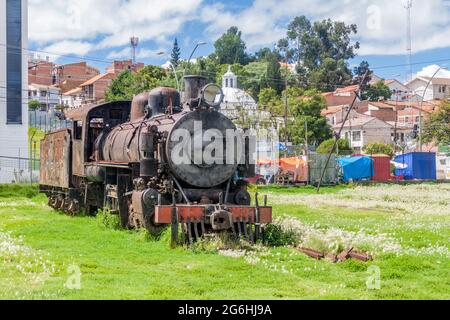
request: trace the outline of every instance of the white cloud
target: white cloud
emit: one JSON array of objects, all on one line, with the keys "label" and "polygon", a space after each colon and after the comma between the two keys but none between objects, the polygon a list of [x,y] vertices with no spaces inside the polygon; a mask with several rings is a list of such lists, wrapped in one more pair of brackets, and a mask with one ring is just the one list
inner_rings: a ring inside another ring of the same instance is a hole
[{"label": "white cloud", "polygon": [[169,1],[151,0],[69,0],[65,1],[55,0],[29,0],[29,34],[30,40],[36,43],[41,47],[60,42],[69,41],[88,41],[98,43],[90,50],[119,47],[128,44],[129,38],[133,34],[137,36],[143,41],[151,40],[159,44],[167,44],[168,37],[178,32],[186,21],[191,21],[203,0],[173,0]]},{"label": "white cloud", "polygon": [[70,55],[83,56],[90,52],[94,46],[92,43],[85,42],[81,41],[76,41],[67,40],[63,41],[57,42],[46,47],[40,50],[45,54],[51,58],[52,60],[56,60],[60,57],[64,55]]},{"label": "white cloud", "polygon": [[[316,20],[329,18],[357,24],[359,31],[355,39],[361,42],[360,54],[368,55],[373,54],[403,54],[406,50],[406,13],[401,0],[363,0],[359,1],[345,0],[255,0],[251,6],[237,13],[226,10],[226,6],[220,4],[206,7],[202,11],[202,20],[208,24],[207,32],[213,40],[232,25],[236,25],[242,30],[245,40],[250,48],[273,45],[280,37],[285,35],[286,26],[292,18],[299,15],[306,15],[312,20]],[[430,49],[441,48],[450,46],[450,7],[447,0],[430,0],[426,1],[414,1],[412,12],[413,51],[417,52]]]},{"label": "white cloud", "polygon": [[[73,48],[73,53],[86,49],[88,44],[94,44],[88,49],[113,49],[112,56],[126,53],[122,48],[128,44],[130,35],[135,35],[145,42],[151,42],[161,47],[170,47],[174,36],[181,32],[187,22],[195,21],[201,24],[201,28],[212,42],[231,26],[236,25],[241,29],[248,46],[252,50],[264,46],[272,46],[277,40],[285,35],[287,25],[292,18],[299,15],[306,15],[312,20],[329,18],[357,24],[359,31],[355,39],[361,42],[359,53],[364,55],[377,54],[403,54],[406,50],[406,10],[402,7],[403,0],[257,0],[247,7],[233,7],[224,0],[212,4],[202,0],[65,0],[29,0],[29,38],[40,47],[50,47],[66,49],[68,41],[77,41],[83,44],[83,48]],[[450,7],[447,0],[413,1],[412,18],[413,52],[450,46]],[[203,36],[192,34],[184,37],[194,38]],[[141,56],[149,56],[150,52],[143,51]],[[179,39],[180,43],[184,43],[187,39]]]},{"label": "white cloud", "polygon": [[441,67],[437,65],[432,65],[425,67],[420,71],[417,74],[417,76],[426,77],[432,77],[433,75],[437,78],[450,78],[450,71],[446,70]]}]

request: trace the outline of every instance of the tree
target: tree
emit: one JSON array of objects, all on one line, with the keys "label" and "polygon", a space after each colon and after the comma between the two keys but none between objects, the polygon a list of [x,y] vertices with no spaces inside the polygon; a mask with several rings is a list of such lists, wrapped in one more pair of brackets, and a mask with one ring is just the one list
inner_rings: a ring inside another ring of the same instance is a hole
[{"label": "tree", "polygon": [[155,66],[147,66],[137,72],[126,71],[122,73],[115,79],[111,83],[106,92],[106,101],[132,100],[134,96],[140,93],[151,90],[159,86],[165,86],[163,85],[174,87],[176,86],[175,81],[171,81],[169,75],[168,77],[162,68]]},{"label": "tree", "polygon": [[[338,147],[333,150],[333,154],[339,151],[339,153],[351,153],[354,151],[353,150],[350,146],[349,141],[346,139],[339,139],[337,146]],[[316,151],[320,154],[329,154],[331,151],[334,145],[335,141],[336,140],[332,138],[325,141],[320,144]]]},{"label": "tree", "polygon": [[[354,68],[353,72],[354,74],[354,79],[353,84],[358,85],[362,83],[362,87],[362,88],[366,88],[370,82],[371,80],[371,76],[373,75],[373,71],[370,70],[370,66],[368,62],[366,61],[362,61],[359,66]],[[363,78],[367,73],[367,75],[365,79],[364,82],[362,82]]]},{"label": "tree", "polygon": [[41,103],[37,100],[31,100],[30,102],[29,100],[28,106],[29,110],[34,111],[35,111],[41,107]]},{"label": "tree", "polygon": [[362,95],[363,99],[367,99],[371,101],[387,100],[388,98],[389,100],[392,95],[392,93],[387,85],[385,85],[384,81],[379,81],[372,85],[369,85]]},{"label": "tree", "polygon": [[423,132],[423,141],[427,143],[428,142],[433,142],[437,144],[450,145],[450,101],[447,100],[442,102],[437,111],[432,114],[425,124]]},{"label": "tree", "polygon": [[382,154],[389,155],[391,158],[394,154],[394,151],[393,146],[389,144],[381,143],[374,142],[374,143],[367,144],[367,145],[363,147],[363,151],[367,154],[372,155],[378,154]]},{"label": "tree", "polygon": [[[306,17],[302,16],[294,18],[288,27],[287,38],[280,40],[278,47],[287,47],[287,50],[290,54],[290,60],[295,59],[297,63],[297,73],[309,79],[301,79],[300,83],[310,84],[320,90],[331,90],[338,86],[351,84],[352,74],[349,69],[347,61],[355,57],[357,48],[359,50],[359,42],[353,43],[351,39],[352,35],[357,33],[357,25],[347,25],[343,22],[329,20],[317,21],[312,24]],[[308,81],[311,77],[313,81]],[[331,74],[327,73],[331,70]]]},{"label": "tree", "polygon": [[332,58],[326,58],[323,62],[320,67],[313,70],[309,72],[309,82],[312,86],[318,90],[323,91],[334,91],[337,86],[347,85],[351,83],[352,78],[351,74],[348,69],[347,63],[343,60],[336,60]]},{"label": "tree", "polygon": [[179,47],[178,44],[177,38],[175,38],[173,47],[171,55],[171,62],[175,69],[176,68],[177,68],[179,64],[180,56],[181,52]]},{"label": "tree", "polygon": [[277,93],[281,93],[283,89],[284,85],[284,83],[281,77],[281,72],[278,57],[275,53],[271,53],[271,54],[266,56],[267,64],[267,69],[266,74],[263,80],[264,84],[265,87],[274,89]]},{"label": "tree", "polygon": [[301,88],[289,88],[287,94],[288,94],[288,104],[289,108],[288,112],[292,117],[288,125],[288,131],[291,141],[296,144],[306,144],[306,136],[308,136],[308,144],[313,145],[317,145],[330,138],[331,136],[331,129],[325,117],[321,115],[322,110],[326,108],[326,104],[323,97],[314,90],[307,91],[303,92]]},{"label": "tree", "polygon": [[242,36],[241,31],[239,31],[237,27],[233,26],[216,41],[214,45],[215,47],[215,54],[217,57],[219,64],[233,64],[237,63],[243,65],[248,63],[250,59],[249,55],[246,52],[246,45],[240,36]]}]

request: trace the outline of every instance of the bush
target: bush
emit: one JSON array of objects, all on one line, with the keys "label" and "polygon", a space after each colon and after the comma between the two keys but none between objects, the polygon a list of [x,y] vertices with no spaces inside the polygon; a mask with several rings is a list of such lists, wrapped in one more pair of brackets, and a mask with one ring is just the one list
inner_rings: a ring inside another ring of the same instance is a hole
[{"label": "bush", "polygon": [[[331,150],[333,147],[335,141],[334,139],[330,139],[325,141],[317,148],[317,153],[322,154],[329,154]],[[346,152],[351,153],[354,151],[353,150],[350,146],[349,141],[345,139],[340,139],[338,142],[338,149],[339,153],[342,152]],[[336,149],[332,151],[336,154]]]},{"label": "bush", "polygon": [[389,155],[391,158],[394,154],[394,150],[392,146],[393,145],[382,143],[373,143],[366,145],[363,149],[364,152],[369,155],[382,154]]},{"label": "bush", "polygon": [[289,245],[293,245],[297,244],[297,239],[296,235],[294,231],[285,231],[280,225],[270,224],[265,227],[264,232],[264,241],[266,245],[277,247]]},{"label": "bush", "polygon": [[121,224],[119,215],[115,215],[111,214],[109,210],[105,209],[103,210],[98,210],[97,216],[97,220],[98,224],[105,227],[109,229],[117,230],[121,229]]}]

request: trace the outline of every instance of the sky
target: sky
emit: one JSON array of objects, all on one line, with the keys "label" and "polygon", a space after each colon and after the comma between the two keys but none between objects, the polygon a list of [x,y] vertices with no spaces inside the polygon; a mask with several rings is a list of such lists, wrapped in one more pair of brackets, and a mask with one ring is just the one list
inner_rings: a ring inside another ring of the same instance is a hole
[{"label": "sky", "polygon": [[[376,74],[386,79],[396,78],[404,81],[407,76],[406,58],[407,34],[405,0],[239,0],[64,0],[29,0],[29,49],[39,51],[42,58],[49,56],[61,64],[84,59],[102,71],[113,60],[130,58],[129,38],[133,35],[141,38],[137,54],[138,60],[147,64],[161,65],[166,62],[173,46],[173,41],[177,37],[183,58],[187,60],[196,42],[208,42],[196,51],[194,57],[207,55],[214,51],[214,41],[231,26],[237,26],[241,31],[249,52],[253,52],[263,47],[273,47],[277,40],[285,36],[287,25],[295,16],[304,15],[313,21],[329,18],[358,25],[358,33],[352,40],[360,42],[361,47],[358,51],[358,56],[349,63],[352,67],[367,59]],[[412,52],[413,72],[417,73],[429,64],[450,65],[450,0],[430,0],[424,1],[412,0]]]}]

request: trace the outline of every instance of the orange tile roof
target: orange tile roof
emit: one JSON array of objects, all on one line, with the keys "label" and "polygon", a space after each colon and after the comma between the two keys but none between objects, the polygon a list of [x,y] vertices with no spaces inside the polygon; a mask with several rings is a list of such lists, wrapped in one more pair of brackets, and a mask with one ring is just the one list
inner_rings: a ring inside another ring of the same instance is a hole
[{"label": "orange tile roof", "polygon": [[80,85],[80,87],[87,86],[93,84],[98,81],[104,78],[109,79],[111,79],[115,77],[115,74],[113,73],[104,73],[106,74],[101,74],[97,75]]}]

